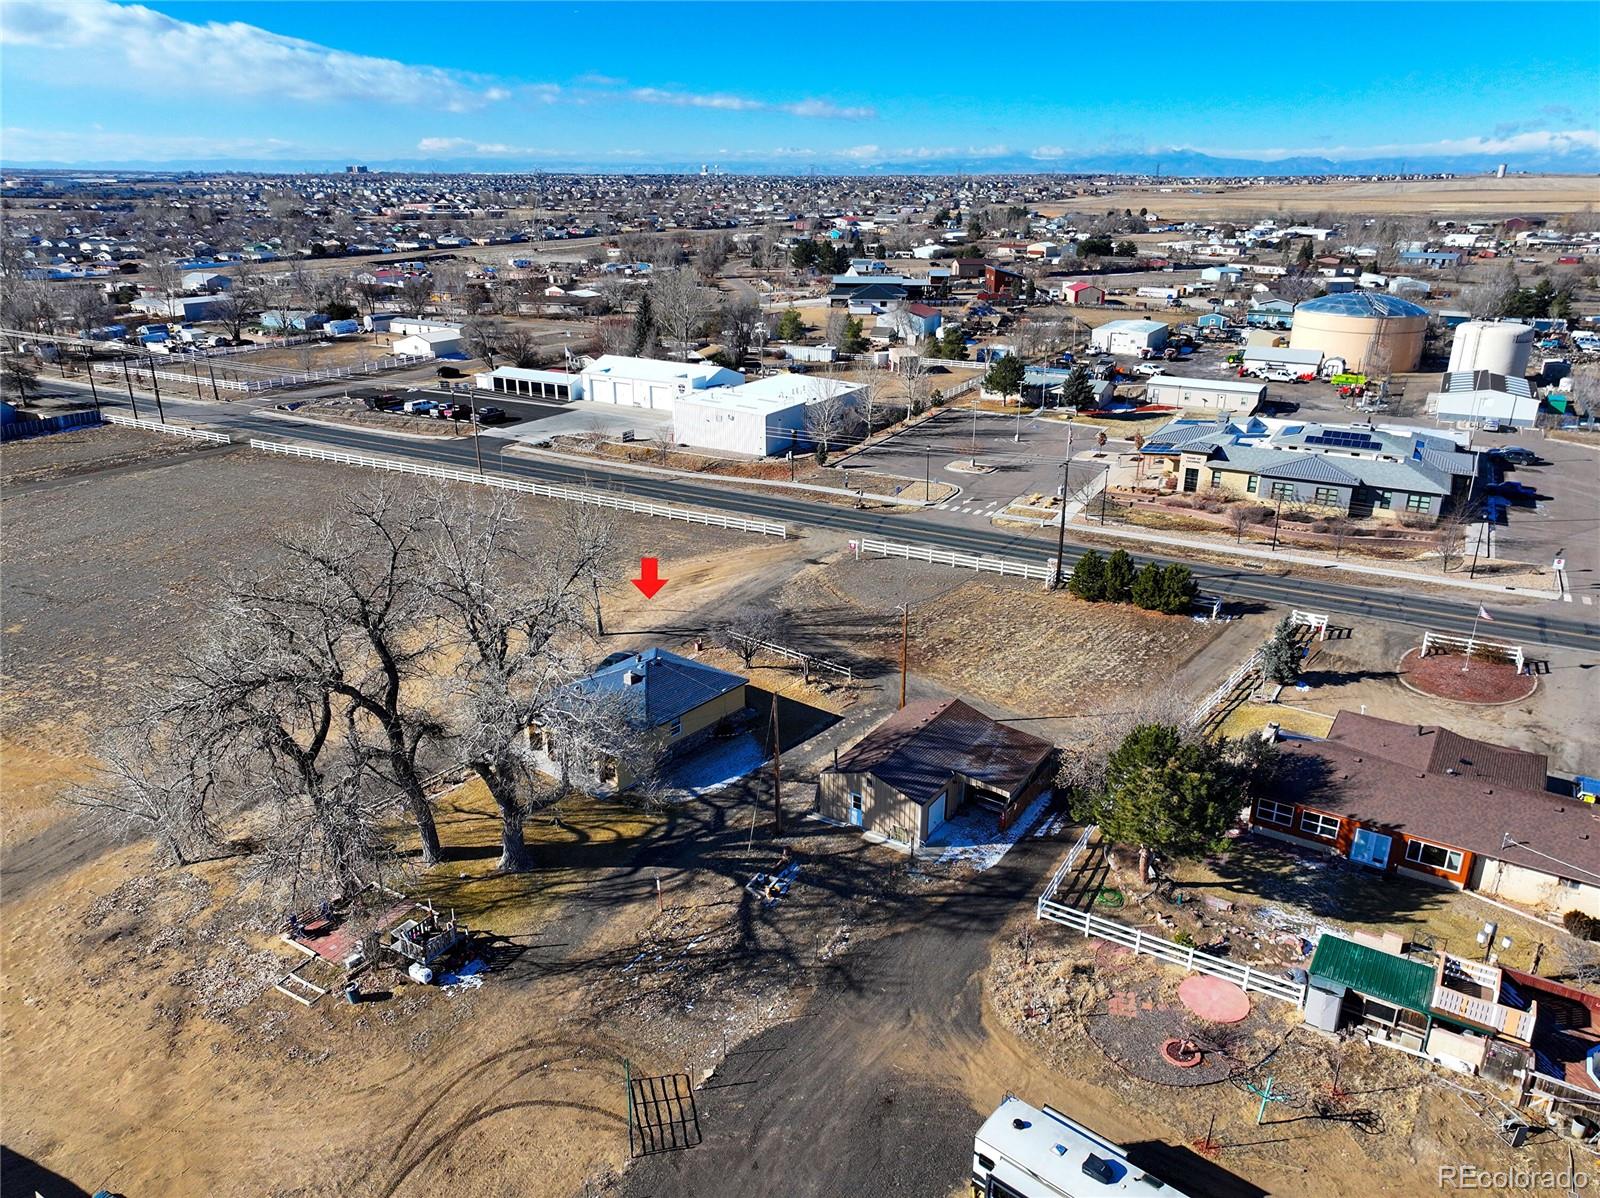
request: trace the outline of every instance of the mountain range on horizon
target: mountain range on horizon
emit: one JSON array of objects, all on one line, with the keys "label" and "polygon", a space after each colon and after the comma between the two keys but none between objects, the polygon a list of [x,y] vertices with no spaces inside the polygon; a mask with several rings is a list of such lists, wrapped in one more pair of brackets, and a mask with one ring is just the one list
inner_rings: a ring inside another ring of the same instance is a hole
[{"label": "mountain range on horizon", "polygon": [[698,173],[708,162],[725,175],[799,175],[813,170],[831,175],[1072,174],[1109,174],[1167,178],[1294,177],[1334,175],[1455,174],[1492,174],[1502,162],[1514,174],[1600,175],[1600,154],[1583,151],[1502,157],[1479,154],[1425,158],[1393,156],[1341,161],[1312,156],[1265,159],[1212,156],[1196,150],[1173,149],[1158,151],[1112,151],[1046,158],[1017,153],[999,156],[955,156],[876,161],[822,153],[814,157],[753,158],[717,163],[710,157],[699,159],[542,161],[487,155],[369,159],[353,156],[321,158],[230,158],[72,162],[37,160],[0,163],[3,170],[301,173],[340,173],[348,163],[361,162],[374,171],[409,173],[517,174],[538,171],[579,174]]}]

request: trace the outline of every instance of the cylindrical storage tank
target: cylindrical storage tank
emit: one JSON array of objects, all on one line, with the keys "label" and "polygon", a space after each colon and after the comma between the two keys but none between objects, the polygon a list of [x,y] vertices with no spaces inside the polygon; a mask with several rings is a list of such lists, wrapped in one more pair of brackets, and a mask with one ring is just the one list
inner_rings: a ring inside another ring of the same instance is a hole
[{"label": "cylindrical storage tank", "polygon": [[1525,377],[1534,340],[1534,330],[1528,326],[1500,322],[1472,321],[1456,327],[1448,369],[1452,372],[1486,371],[1511,377]]},{"label": "cylindrical storage tank", "polygon": [[1367,373],[1401,373],[1413,371],[1419,364],[1428,321],[1428,310],[1410,301],[1390,294],[1358,292],[1325,296],[1300,304],[1294,311],[1289,343],[1291,348],[1319,350],[1324,356],[1344,357],[1351,370]]}]

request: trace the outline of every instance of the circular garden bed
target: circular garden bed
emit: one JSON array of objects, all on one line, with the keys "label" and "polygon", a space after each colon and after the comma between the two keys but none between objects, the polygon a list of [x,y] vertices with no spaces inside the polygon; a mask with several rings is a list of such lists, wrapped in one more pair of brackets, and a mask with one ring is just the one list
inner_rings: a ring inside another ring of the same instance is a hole
[{"label": "circular garden bed", "polygon": [[1476,655],[1470,658],[1460,654],[1434,653],[1424,658],[1415,647],[1402,656],[1398,666],[1401,681],[1410,688],[1424,694],[1457,702],[1488,705],[1512,703],[1528,698],[1537,689],[1537,677],[1519,672],[1515,663],[1498,658]]}]

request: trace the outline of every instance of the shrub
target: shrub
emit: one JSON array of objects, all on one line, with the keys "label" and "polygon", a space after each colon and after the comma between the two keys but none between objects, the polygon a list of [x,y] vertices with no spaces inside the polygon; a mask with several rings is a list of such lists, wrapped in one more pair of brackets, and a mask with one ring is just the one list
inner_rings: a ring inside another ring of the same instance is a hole
[{"label": "shrub", "polygon": [[1568,933],[1580,939],[1589,941],[1600,940],[1600,919],[1575,909],[1566,912],[1562,918],[1563,925]]},{"label": "shrub", "polygon": [[1132,558],[1125,550],[1119,548],[1112,552],[1107,560],[1104,575],[1104,598],[1108,601],[1116,603],[1126,603],[1131,601],[1135,570]]},{"label": "shrub", "polygon": [[1161,590],[1162,570],[1155,563],[1151,562],[1142,567],[1135,577],[1131,589],[1131,599],[1134,604],[1144,610],[1158,610],[1161,603]]}]

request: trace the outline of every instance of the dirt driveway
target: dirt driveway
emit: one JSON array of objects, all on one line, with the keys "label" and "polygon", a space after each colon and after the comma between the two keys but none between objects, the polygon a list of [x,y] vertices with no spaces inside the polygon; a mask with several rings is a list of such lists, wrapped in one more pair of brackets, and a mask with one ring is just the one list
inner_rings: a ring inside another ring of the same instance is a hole
[{"label": "dirt driveway", "polygon": [[997,1103],[1016,1076],[995,1060],[986,1061],[980,976],[989,956],[990,938],[1036,888],[1060,851],[1059,842],[1024,838],[995,869],[925,896],[903,930],[867,949],[853,971],[818,993],[801,1015],[740,1045],[697,1096],[706,1141],[696,1149],[642,1159],[629,1173],[624,1192],[634,1198],[740,1193],[745,1198],[806,1194],[945,1195],[960,1189],[969,1171],[970,1136],[985,1113],[970,1095],[973,1086]]}]

